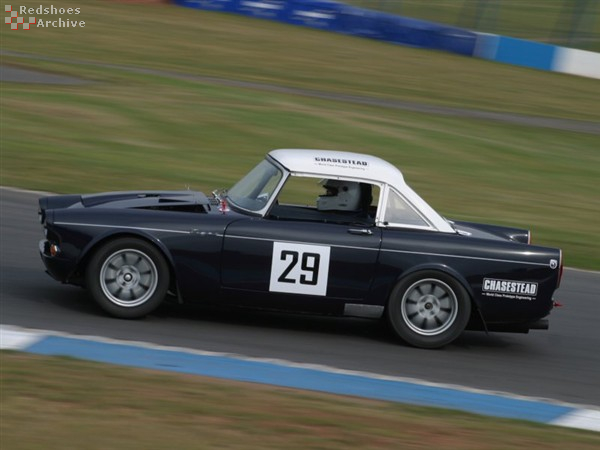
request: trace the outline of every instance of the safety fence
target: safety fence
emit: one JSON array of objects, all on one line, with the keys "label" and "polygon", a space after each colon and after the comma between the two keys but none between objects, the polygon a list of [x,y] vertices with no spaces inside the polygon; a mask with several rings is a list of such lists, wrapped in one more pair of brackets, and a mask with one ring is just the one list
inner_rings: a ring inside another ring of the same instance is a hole
[{"label": "safety fence", "polygon": [[573,49],[492,34],[481,33],[433,22],[399,16],[383,12],[362,8],[331,0],[173,0],[178,5],[199,9],[232,13],[362,37],[415,47],[439,50],[537,69],[554,71],[600,79],[600,53]]}]

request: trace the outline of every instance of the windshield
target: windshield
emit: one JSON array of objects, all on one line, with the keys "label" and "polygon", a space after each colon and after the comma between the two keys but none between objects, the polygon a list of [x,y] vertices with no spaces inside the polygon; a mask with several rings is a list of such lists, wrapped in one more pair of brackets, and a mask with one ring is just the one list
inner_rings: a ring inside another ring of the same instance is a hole
[{"label": "windshield", "polygon": [[260,211],[265,207],[272,196],[280,181],[283,175],[282,171],[267,160],[263,160],[235,185],[228,191],[227,196],[230,202],[234,205],[246,210],[256,212]]}]

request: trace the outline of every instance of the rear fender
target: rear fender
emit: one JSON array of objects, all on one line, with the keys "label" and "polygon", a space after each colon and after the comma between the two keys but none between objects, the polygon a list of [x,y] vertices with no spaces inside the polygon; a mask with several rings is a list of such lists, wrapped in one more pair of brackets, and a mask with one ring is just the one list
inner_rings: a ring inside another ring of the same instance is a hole
[{"label": "rear fender", "polygon": [[396,284],[408,276],[412,275],[413,273],[432,270],[442,272],[453,277],[462,284],[469,294],[472,300],[475,298],[472,291],[471,287],[464,277],[459,273],[451,267],[444,264],[422,264],[412,267],[405,271],[395,280],[395,284]]},{"label": "rear fender", "polygon": [[394,286],[404,278],[414,273],[428,270],[432,270],[441,272],[453,277],[455,279],[463,286],[469,295],[472,303],[475,308],[479,311],[479,305],[470,284],[467,281],[461,274],[449,266],[442,264],[422,264],[410,268],[402,273],[395,281]]},{"label": "rear fender", "polygon": [[429,270],[439,271],[452,277],[464,287],[470,298],[472,307],[470,323],[466,327],[478,326],[487,332],[486,323],[480,311],[480,306],[471,286],[461,274],[449,266],[442,264],[420,264],[422,265],[415,266],[404,272],[395,280],[394,286],[403,279],[408,276],[417,272]]}]

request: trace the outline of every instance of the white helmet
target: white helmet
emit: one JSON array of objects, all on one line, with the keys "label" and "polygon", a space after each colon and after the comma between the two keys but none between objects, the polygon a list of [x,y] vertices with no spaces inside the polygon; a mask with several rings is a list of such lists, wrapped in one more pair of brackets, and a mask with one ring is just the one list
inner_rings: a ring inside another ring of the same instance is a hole
[{"label": "white helmet", "polygon": [[360,203],[361,191],[359,183],[347,181],[324,179],[320,183],[326,190],[326,194],[320,195],[317,199],[317,209],[321,211],[335,210],[338,211],[360,211]]}]

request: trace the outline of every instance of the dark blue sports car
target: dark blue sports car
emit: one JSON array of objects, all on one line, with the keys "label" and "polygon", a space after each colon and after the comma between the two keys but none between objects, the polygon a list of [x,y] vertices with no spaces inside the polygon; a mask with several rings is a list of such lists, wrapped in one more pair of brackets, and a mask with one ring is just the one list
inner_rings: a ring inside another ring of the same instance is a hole
[{"label": "dark blue sports car", "polygon": [[194,191],[113,192],[93,195],[62,195],[40,198],[39,211],[46,238],[40,242],[40,253],[49,274],[61,282],[85,286],[101,307],[112,316],[135,319],[151,313],[169,295],[186,302],[386,319],[399,337],[416,347],[435,348],[450,343],[466,328],[472,329],[517,332],[548,328],[546,317],[554,307],[553,296],[562,276],[562,251],[531,245],[529,230],[446,220],[432,208],[406,184],[400,171],[380,158],[354,153],[317,150],[274,150],[231,189],[215,192],[209,197]]}]

